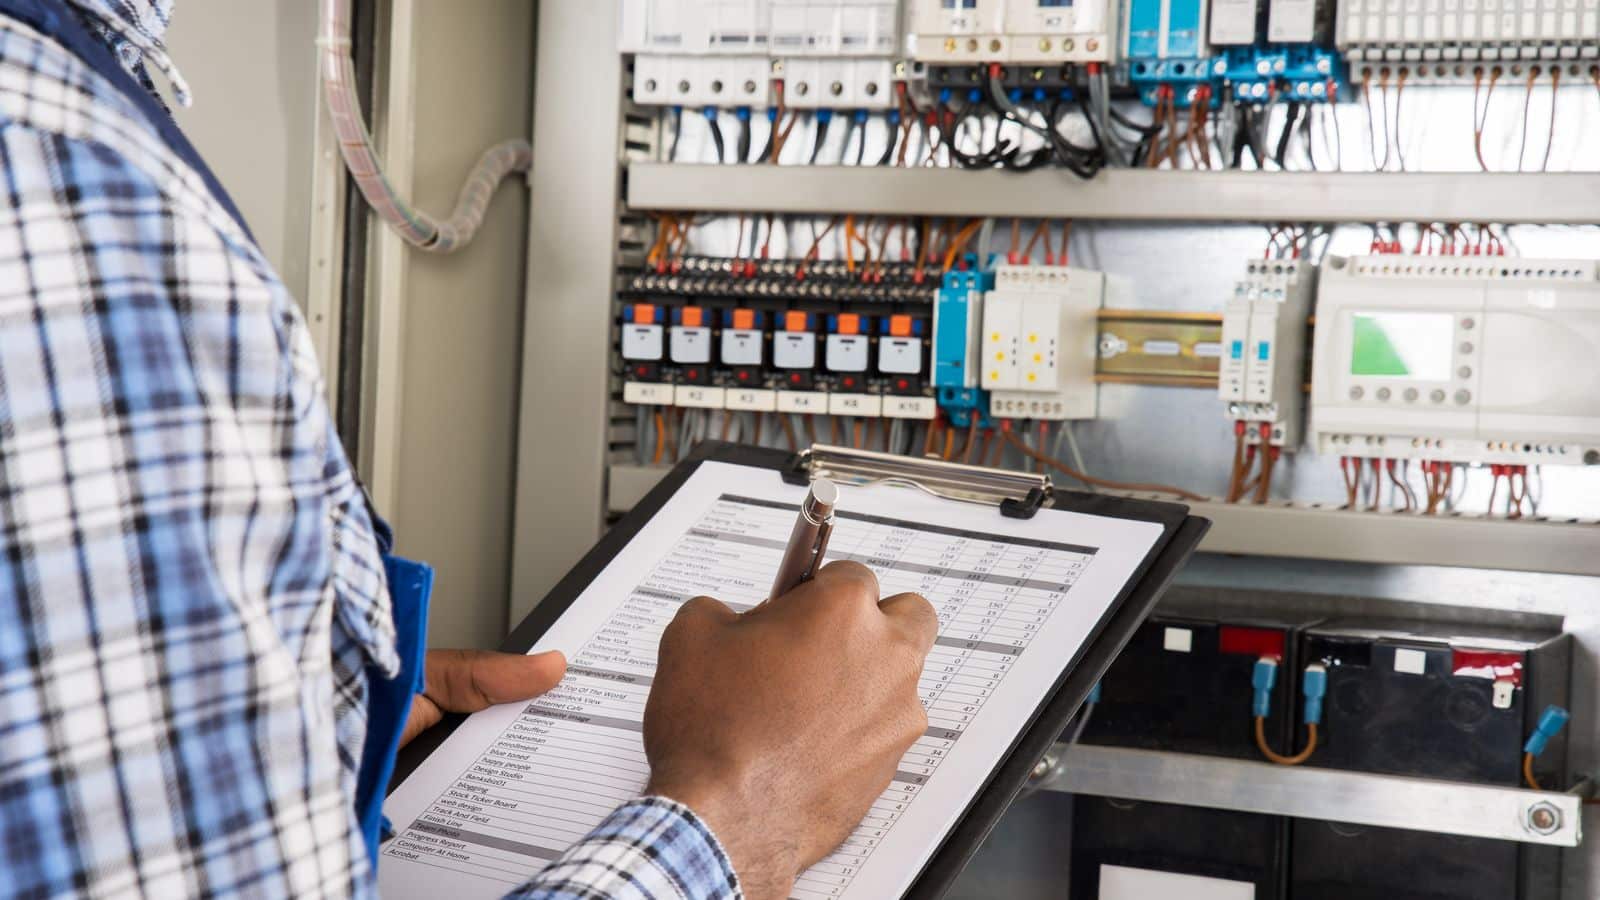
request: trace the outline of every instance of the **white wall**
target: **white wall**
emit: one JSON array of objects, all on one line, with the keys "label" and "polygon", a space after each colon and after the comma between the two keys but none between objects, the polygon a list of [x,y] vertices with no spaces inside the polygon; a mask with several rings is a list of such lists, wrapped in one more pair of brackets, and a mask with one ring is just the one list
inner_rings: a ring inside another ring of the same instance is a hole
[{"label": "white wall", "polygon": [[238,205],[261,246],[294,296],[303,304],[306,295],[313,125],[316,111],[316,0],[183,0],[177,3],[167,42],[173,61],[191,85],[195,103],[189,110],[173,106],[177,120]]}]

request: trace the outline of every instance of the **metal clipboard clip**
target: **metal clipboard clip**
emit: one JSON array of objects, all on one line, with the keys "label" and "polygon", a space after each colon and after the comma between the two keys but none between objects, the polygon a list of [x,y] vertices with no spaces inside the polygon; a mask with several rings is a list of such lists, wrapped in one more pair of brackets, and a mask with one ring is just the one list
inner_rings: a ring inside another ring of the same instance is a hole
[{"label": "metal clipboard clip", "polygon": [[912,488],[942,499],[996,506],[1008,518],[1031,519],[1041,507],[1053,499],[1055,490],[1049,475],[1022,473],[999,469],[826,445],[814,445],[809,449],[794,455],[783,468],[783,478],[788,483],[803,486],[821,476],[838,483],[862,486],[879,484]]}]

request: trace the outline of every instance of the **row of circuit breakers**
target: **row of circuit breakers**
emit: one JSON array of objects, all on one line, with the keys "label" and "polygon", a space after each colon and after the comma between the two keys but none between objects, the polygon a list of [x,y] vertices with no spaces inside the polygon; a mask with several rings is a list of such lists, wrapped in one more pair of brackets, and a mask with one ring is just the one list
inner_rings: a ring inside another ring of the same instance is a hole
[{"label": "row of circuit breakers", "polygon": [[[991,64],[1009,65],[1012,87],[1054,82],[1063,66],[1113,66],[1150,101],[1160,85],[1193,87],[1225,81],[1240,100],[1265,102],[1281,95],[1311,101],[1326,99],[1344,78],[1392,81],[1403,69],[1412,81],[1466,82],[1496,66],[1519,76],[1523,67],[1556,61],[1586,71],[1580,61],[1600,59],[1600,0],[1341,0],[1336,9],[1332,0],[825,0],[622,0],[621,51],[635,56],[634,101],[644,105],[764,109],[779,101],[791,109],[898,110],[897,85],[932,73],[935,87]],[[774,96],[774,79],[784,82],[783,96]]]},{"label": "row of circuit breakers", "polygon": [[[1556,631],[1370,619],[1313,620],[1305,617],[1213,608],[1156,615],[1143,626],[1108,672],[1081,740],[1091,744],[1261,760],[1253,717],[1264,716],[1266,744],[1283,753],[1294,753],[1307,743],[1306,722],[1317,722],[1319,741],[1303,765],[1510,787],[1521,786],[1524,752],[1533,752],[1535,775],[1546,790],[1566,787],[1565,717],[1572,657],[1572,639]],[[1260,900],[1390,900],[1425,896],[1458,900],[1541,900],[1560,896],[1559,848],[1310,820],[1082,796],[1066,800],[1073,805],[1072,899],[1104,897],[1102,879],[1113,876],[1125,884],[1139,873],[1163,873],[1163,892],[1120,896],[1252,896]],[[1285,671],[1265,688],[1256,675],[1265,663]],[[1218,892],[1218,882],[1251,888],[1241,894]],[[1305,671],[1317,673],[1315,696],[1306,688]]]},{"label": "row of circuit breakers", "polygon": [[[1593,261],[1397,255],[1327,258],[1320,267],[1305,260],[1251,260],[1223,308],[1221,342],[1149,341],[1136,349],[1147,356],[1214,358],[1224,416],[1256,442],[1292,450],[1302,445],[1308,369],[1311,442],[1319,453],[1342,457],[1519,465],[1600,465],[1600,291],[1600,265]],[[1098,272],[1066,267],[1001,265],[991,271],[970,269],[925,276],[909,264],[890,264],[867,285],[837,262],[817,263],[798,280],[794,263],[767,261],[735,269],[730,259],[686,259],[676,273],[640,272],[625,287],[618,346],[624,363],[623,401],[632,404],[771,413],[947,420],[959,427],[991,427],[995,419],[1059,421],[1098,417],[1097,360],[1131,348],[1099,324],[1100,310],[1130,307],[1127,281]]]}]

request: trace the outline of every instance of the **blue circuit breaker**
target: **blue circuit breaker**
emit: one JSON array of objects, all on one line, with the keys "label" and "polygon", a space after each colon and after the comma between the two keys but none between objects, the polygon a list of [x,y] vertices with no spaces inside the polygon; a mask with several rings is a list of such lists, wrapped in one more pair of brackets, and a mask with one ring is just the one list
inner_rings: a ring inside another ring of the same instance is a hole
[{"label": "blue circuit breaker", "polygon": [[933,384],[937,390],[938,402],[952,423],[959,427],[967,427],[976,414],[980,428],[990,425],[988,394],[978,388],[980,382],[977,357],[981,343],[982,307],[984,295],[996,286],[993,272],[972,269],[951,271],[945,275],[935,306]]},{"label": "blue circuit breaker", "polygon": [[[1129,0],[1126,8],[1125,53],[1130,81],[1146,105],[1155,106],[1160,100],[1163,87],[1171,90],[1175,108],[1187,108],[1202,97],[1200,88],[1211,83],[1214,73],[1206,30],[1207,0]],[[1213,93],[1206,98],[1213,106],[1217,100]]]}]

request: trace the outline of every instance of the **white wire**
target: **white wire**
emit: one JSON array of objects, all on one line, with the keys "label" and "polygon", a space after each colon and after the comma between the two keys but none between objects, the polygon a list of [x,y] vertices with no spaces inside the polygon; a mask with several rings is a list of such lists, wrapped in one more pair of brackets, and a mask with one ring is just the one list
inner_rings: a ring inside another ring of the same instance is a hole
[{"label": "white wire", "polygon": [[[1062,430],[1065,434],[1068,445],[1076,468],[1082,474],[1089,474],[1082,457],[1075,434],[1073,421],[1064,421],[1062,425]],[[1096,492],[1095,485],[1085,483],[1083,487],[1088,492]]]},{"label": "white wire", "polygon": [[449,253],[468,245],[480,227],[499,182],[510,174],[528,171],[532,162],[532,147],[524,140],[510,140],[486,150],[463,185],[451,217],[442,223],[403,200],[388,179],[375,149],[356,95],[356,81],[350,41],[350,0],[321,0],[321,30],[318,44],[321,50],[322,85],[342,157],[360,192],[376,213],[411,245],[430,252]]}]

